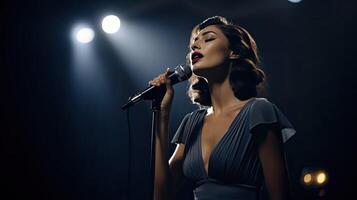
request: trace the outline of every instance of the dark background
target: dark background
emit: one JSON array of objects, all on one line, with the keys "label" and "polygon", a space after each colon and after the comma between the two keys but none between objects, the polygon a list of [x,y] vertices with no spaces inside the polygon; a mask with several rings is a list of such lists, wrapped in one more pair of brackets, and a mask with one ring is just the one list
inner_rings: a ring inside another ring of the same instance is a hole
[{"label": "dark background", "polygon": [[[268,77],[268,98],[280,108],[297,130],[296,136],[288,142],[286,148],[293,187],[298,199],[343,199],[353,192],[355,172],[355,130],[351,127],[356,123],[354,100],[356,96],[355,81],[355,46],[353,41],[355,36],[355,3],[344,1],[304,1],[296,5],[285,0],[188,1],[102,1],[23,1],[3,2],[1,8],[1,80],[2,84],[1,107],[1,158],[0,163],[1,199],[125,199],[129,166],[131,182],[130,193],[132,199],[148,199],[151,114],[149,102],[139,104],[132,109],[130,115],[132,135],[131,145],[132,157],[128,166],[128,130],[126,114],[119,107],[126,102],[127,98],[146,86],[148,80],[160,73],[168,66],[174,66],[183,62],[191,30],[196,24],[213,15],[224,16],[246,28],[256,40],[262,57],[263,69]],[[72,26],[79,20],[91,22],[97,33],[93,46],[102,63],[99,67],[106,78],[107,87],[88,86],[86,90],[77,87],[73,75],[73,50],[70,34]],[[116,54],[97,23],[107,10],[120,15],[123,22],[145,25],[139,30],[148,31],[148,38],[127,44],[153,49],[148,60],[145,52],[138,51],[135,57],[142,62],[140,67]],[[304,168],[323,168],[330,174],[324,197],[318,197],[318,190],[306,189],[300,185],[300,176]],[[187,84],[183,83],[176,86],[175,100],[171,114],[170,135],[174,133],[184,115],[196,108],[185,95]],[[128,68],[136,73],[130,74]],[[144,74],[141,68],[147,68]]]}]

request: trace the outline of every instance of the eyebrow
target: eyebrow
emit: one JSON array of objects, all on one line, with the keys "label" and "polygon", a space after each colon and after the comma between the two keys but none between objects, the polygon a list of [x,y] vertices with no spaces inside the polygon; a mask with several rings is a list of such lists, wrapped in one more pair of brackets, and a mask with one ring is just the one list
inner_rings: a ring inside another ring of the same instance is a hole
[{"label": "eyebrow", "polygon": [[[217,34],[213,31],[207,31],[203,33],[202,32],[202,36],[203,36],[209,33],[212,33]],[[198,38],[198,37],[197,35],[194,39],[195,42]]]}]

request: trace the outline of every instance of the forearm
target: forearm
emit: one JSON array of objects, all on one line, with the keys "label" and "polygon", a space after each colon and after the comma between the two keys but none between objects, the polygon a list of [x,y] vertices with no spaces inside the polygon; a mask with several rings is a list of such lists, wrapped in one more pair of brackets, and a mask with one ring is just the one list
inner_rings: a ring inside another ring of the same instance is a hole
[{"label": "forearm", "polygon": [[157,116],[157,122],[155,130],[156,130],[155,137],[156,148],[155,151],[155,177],[154,198],[155,200],[168,199],[170,188],[170,180],[168,160],[168,149],[169,141],[168,137],[169,123],[169,117],[170,113],[166,111],[160,111]]},{"label": "forearm", "polygon": [[170,159],[169,158],[168,152],[169,142],[169,125],[170,115],[170,111],[164,110],[165,111],[160,111],[157,116],[156,141],[158,141],[161,146],[166,160]]}]

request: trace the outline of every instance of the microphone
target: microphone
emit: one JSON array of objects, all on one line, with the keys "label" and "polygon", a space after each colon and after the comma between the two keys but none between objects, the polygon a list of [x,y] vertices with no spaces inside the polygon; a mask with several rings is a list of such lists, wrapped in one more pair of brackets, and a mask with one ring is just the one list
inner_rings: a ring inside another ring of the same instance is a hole
[{"label": "microphone", "polygon": [[[124,110],[143,100],[147,100],[154,99],[157,92],[160,87],[154,86],[150,86],[145,89],[137,94],[129,98],[128,102],[121,107],[123,111]],[[191,77],[192,73],[191,68],[188,64],[182,64],[184,65],[179,65],[175,67],[174,72],[168,77],[171,81],[171,85],[187,80]],[[164,86],[166,85],[161,85]]]}]

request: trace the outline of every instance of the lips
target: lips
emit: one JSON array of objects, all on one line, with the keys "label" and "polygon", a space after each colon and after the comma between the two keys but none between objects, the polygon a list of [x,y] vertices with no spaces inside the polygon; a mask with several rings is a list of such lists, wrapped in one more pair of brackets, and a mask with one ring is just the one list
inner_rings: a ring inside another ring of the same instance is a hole
[{"label": "lips", "polygon": [[196,52],[193,52],[191,56],[192,64],[194,64],[200,60],[203,56],[200,52],[194,51]]}]

